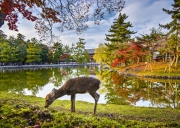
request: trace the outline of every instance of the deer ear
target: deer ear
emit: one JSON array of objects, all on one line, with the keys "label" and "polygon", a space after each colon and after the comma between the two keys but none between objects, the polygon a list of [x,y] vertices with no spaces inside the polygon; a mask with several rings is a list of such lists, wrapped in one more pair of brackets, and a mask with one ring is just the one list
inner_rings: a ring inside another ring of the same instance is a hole
[{"label": "deer ear", "polygon": [[57,89],[53,88],[51,94],[51,96],[53,96],[57,93]]}]

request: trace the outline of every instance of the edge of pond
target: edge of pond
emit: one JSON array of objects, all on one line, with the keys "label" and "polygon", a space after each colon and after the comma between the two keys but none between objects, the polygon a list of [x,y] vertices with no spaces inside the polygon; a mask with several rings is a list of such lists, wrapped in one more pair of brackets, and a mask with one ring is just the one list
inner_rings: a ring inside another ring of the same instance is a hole
[{"label": "edge of pond", "polygon": [[0,66],[0,70],[16,69],[23,69],[38,68],[51,68],[64,67],[68,67],[69,65],[69,67],[84,66],[96,66],[100,64],[94,63],[87,63],[83,64],[73,63],[69,63],[67,64],[53,64],[39,65],[22,65],[18,66],[20,65],[10,66]]},{"label": "edge of pond", "polygon": [[144,75],[136,73],[122,72],[119,71],[120,76],[121,75],[133,77],[137,77],[146,78],[159,79],[167,79],[180,80],[180,76],[171,76],[163,75],[165,76],[157,75],[145,75],[144,73]]},{"label": "edge of pond", "polygon": [[[97,66],[100,64],[94,63],[87,63],[83,64],[73,63],[70,63],[66,64],[56,64],[40,65],[25,65],[17,66],[19,65],[15,66],[0,66],[0,70],[18,69],[23,69],[38,68],[50,68],[65,67],[69,67],[67,66],[71,67],[84,66]],[[162,75],[164,76],[158,75],[149,75],[136,73],[126,72],[119,71],[117,70],[119,73],[121,75],[133,77],[149,78],[156,79],[167,79],[180,80],[180,76],[172,76]]]}]

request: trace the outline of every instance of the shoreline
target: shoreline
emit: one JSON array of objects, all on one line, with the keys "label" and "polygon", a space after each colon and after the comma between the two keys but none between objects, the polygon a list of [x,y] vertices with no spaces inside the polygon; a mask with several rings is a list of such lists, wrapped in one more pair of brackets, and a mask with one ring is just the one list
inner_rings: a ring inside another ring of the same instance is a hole
[{"label": "shoreline", "polygon": [[134,73],[132,73],[126,72],[128,73],[123,72],[119,72],[120,76],[121,75],[132,77],[143,78],[147,78],[158,79],[162,79],[166,80],[169,79],[176,80],[180,80],[180,76],[167,76],[153,75],[141,75],[137,73],[138,74]]},{"label": "shoreline", "polygon": [[[71,67],[86,66],[97,66],[100,64],[96,63],[87,63],[83,64],[73,63],[62,63],[58,64],[52,64],[36,65],[22,65],[18,66],[20,65],[6,66],[0,66],[0,71],[2,70],[6,70],[21,69],[31,69],[46,68],[51,68],[66,67]],[[137,73],[142,71],[140,69],[139,71],[134,73],[132,72],[131,72],[127,71],[129,72],[124,71],[120,70],[122,71],[117,70],[121,76],[122,75],[131,77],[144,78],[160,79],[168,80],[169,79],[176,80],[180,80],[180,76],[176,76],[164,75],[160,75],[152,74],[154,75],[146,74],[141,74]]]},{"label": "shoreline", "polygon": [[72,63],[63,63],[61,64],[51,64],[37,65],[22,65],[18,66],[20,65],[8,66],[0,66],[0,70],[16,69],[23,69],[38,68],[50,68],[65,67],[69,67],[84,66],[96,66],[100,64],[94,63],[88,63],[84,64]]},{"label": "shoreline", "polygon": [[[144,70],[146,69],[146,64],[143,62],[142,62],[138,65],[132,65],[119,70],[118,71],[120,75],[123,75],[131,77],[143,78],[152,79],[170,80],[180,80],[180,74],[179,72],[175,72],[169,73],[168,72],[164,73],[163,70],[165,68],[166,64],[162,62],[158,62],[154,63],[150,66],[153,66],[150,68],[152,68],[151,70],[153,71],[148,71]],[[129,70],[126,69],[129,68]]]}]

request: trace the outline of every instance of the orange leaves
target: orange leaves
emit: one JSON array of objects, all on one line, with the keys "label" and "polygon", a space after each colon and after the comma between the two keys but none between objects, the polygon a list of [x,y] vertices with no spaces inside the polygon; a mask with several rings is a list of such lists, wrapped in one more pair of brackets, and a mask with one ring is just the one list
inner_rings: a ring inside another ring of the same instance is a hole
[{"label": "orange leaves", "polygon": [[24,17],[29,20],[34,21],[38,18],[34,16],[32,16],[32,12],[29,11],[25,9],[27,7],[23,4],[19,5],[18,4],[17,8],[19,12],[21,12]]},{"label": "orange leaves", "polygon": [[112,67],[116,67],[118,64],[119,63],[124,63],[124,59],[122,58],[117,58],[114,60],[113,61],[111,65]]},{"label": "orange leaves", "polygon": [[48,7],[42,9],[41,17],[42,16],[44,18],[49,18],[53,20],[55,22],[61,22],[61,20],[57,18],[57,15],[61,14],[60,13],[56,11],[51,8],[46,8]]},{"label": "orange leaves", "polygon": [[126,46],[123,48],[118,49],[114,54],[118,57],[114,60],[113,59],[112,66],[112,67],[116,67],[119,63],[125,63],[123,62],[132,60],[137,61],[137,58],[141,58],[142,56],[146,54],[147,53],[143,50],[143,46],[139,44],[132,42],[124,45]]},{"label": "orange leaves", "polygon": [[27,9],[27,7],[33,8],[33,6],[43,7],[42,10],[41,16],[42,18],[51,19],[54,23],[61,22],[60,18],[59,20],[57,16],[60,13],[51,8],[44,7],[44,3],[40,0],[8,0],[4,0],[0,2],[1,13],[2,12],[5,16],[4,21],[7,21],[7,23],[9,27],[10,30],[13,30],[18,31],[16,23],[18,22],[18,12],[20,12],[23,16],[24,17],[28,20],[33,21],[37,20],[37,17],[32,15],[32,12]]},{"label": "orange leaves", "polygon": [[118,72],[114,72],[112,75],[112,78],[116,86],[117,86],[124,83],[125,78],[124,77],[126,76],[122,75],[118,75],[120,74]]},{"label": "orange leaves", "polygon": [[[92,0],[81,0],[77,1],[71,0],[0,0],[0,6],[3,11],[1,9],[0,15],[4,14],[6,18],[0,21],[0,25],[5,23],[4,22],[5,20],[8,24],[10,29],[12,30],[16,30],[17,32],[17,26],[16,24],[18,20],[18,16],[22,16],[17,13],[21,13],[23,18],[25,17],[27,20],[34,21],[36,20],[36,24],[35,29],[38,28],[37,30],[38,34],[42,37],[42,36],[47,37],[47,34],[50,38],[49,41],[52,42],[52,41],[55,36],[53,33],[55,27],[57,30],[62,31],[65,29],[70,30],[74,30],[78,33],[80,33],[88,28],[88,24],[85,24],[90,20],[94,20],[95,23],[99,23],[101,20],[105,18],[104,15],[109,15],[110,17],[112,13],[121,11],[124,6],[124,2],[121,2],[124,0],[113,1],[115,0],[108,0],[110,1],[104,0],[96,0],[92,2]],[[43,21],[45,22],[42,26],[41,24]],[[37,19],[42,21],[42,22],[37,21],[38,20]],[[97,4],[98,6],[95,5]],[[96,16],[93,15],[95,14]],[[43,30],[48,30],[46,31]]]}]

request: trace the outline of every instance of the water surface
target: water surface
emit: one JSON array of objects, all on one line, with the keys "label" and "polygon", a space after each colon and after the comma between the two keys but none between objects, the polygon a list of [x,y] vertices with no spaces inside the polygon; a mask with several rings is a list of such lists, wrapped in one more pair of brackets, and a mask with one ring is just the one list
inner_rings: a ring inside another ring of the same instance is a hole
[{"label": "water surface", "polygon": [[[97,67],[93,67],[89,66],[90,67],[67,67],[40,69],[30,69],[22,70],[24,69],[12,70],[0,70],[0,91],[13,92],[21,94],[29,95],[33,95],[44,98],[53,88],[59,89],[68,79],[81,76],[89,76],[97,78],[101,80],[101,88],[97,91],[100,95],[99,103],[104,103],[102,104],[108,103],[126,105],[130,105],[152,107],[168,107],[175,108],[180,107],[180,81],[169,80],[165,80],[138,78],[124,76],[115,71],[106,70],[102,71]],[[76,95],[76,100],[88,101],[94,103],[94,99],[90,95],[86,93],[87,94],[80,94]],[[70,96],[66,95],[58,99],[63,100],[70,100]]]}]

